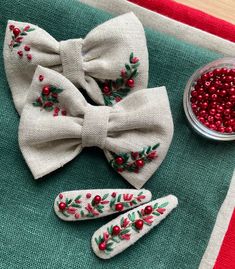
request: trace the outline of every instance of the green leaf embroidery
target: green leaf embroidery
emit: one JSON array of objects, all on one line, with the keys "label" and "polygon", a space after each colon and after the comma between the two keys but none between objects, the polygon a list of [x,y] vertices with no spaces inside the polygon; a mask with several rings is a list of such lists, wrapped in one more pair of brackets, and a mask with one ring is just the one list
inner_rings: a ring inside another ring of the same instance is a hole
[{"label": "green leaf embroidery", "polygon": [[166,202],[162,204],[157,208],[162,208],[166,207],[169,203],[170,202]]},{"label": "green leaf embroidery", "polygon": [[133,51],[132,53],[131,51],[129,62],[132,62],[134,55]]},{"label": "green leaf embroidery", "polygon": [[83,196],[81,195],[79,195],[73,200],[81,200],[79,199]]},{"label": "green leaf embroidery", "polygon": [[102,198],[102,200],[105,200],[108,196],[110,194],[106,193]]},{"label": "green leaf embroidery", "polygon": [[114,205],[116,201],[116,198],[113,198],[110,202],[110,207],[111,209]]},{"label": "green leaf embroidery", "polygon": [[29,28],[29,29],[25,31],[27,32],[31,32],[35,30],[35,28]]},{"label": "green leaf embroidery", "polygon": [[158,143],[152,147],[153,150],[157,149],[159,147],[160,143]]},{"label": "green leaf embroidery", "polygon": [[120,202],[121,198],[121,194],[119,194],[117,200],[117,202]]},{"label": "green leaf embroidery", "polygon": [[155,203],[153,207],[155,210],[158,206],[158,203]]},{"label": "green leaf embroidery", "polygon": [[82,206],[78,204],[74,203],[72,203],[71,206],[78,208],[82,208]]},{"label": "green leaf embroidery", "polygon": [[152,212],[153,215],[160,216],[161,214],[157,212]]},{"label": "green leaf embroidery", "polygon": [[129,230],[131,229],[125,229],[121,231],[120,234],[121,235],[126,234],[131,231]]}]

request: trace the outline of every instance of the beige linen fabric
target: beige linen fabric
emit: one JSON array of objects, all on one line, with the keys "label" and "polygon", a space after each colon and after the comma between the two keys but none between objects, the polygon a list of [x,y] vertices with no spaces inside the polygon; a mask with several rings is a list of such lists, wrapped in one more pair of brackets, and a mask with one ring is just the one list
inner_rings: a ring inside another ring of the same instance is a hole
[{"label": "beige linen fabric", "polygon": [[[39,65],[53,69],[61,73],[74,83],[78,87],[85,89],[91,98],[98,104],[104,104],[103,96],[97,81],[112,80],[116,80],[120,75],[121,71],[129,61],[130,55],[133,52],[135,56],[139,58],[140,64],[138,68],[139,75],[135,79],[135,84],[134,91],[147,87],[148,79],[148,54],[144,30],[142,25],[136,16],[131,12],[110,20],[93,29],[84,39],[74,39],[58,42],[48,33],[38,26],[23,22],[9,21],[6,30],[4,46],[4,61],[7,78],[10,86],[17,111],[21,114],[32,78],[36,68]],[[19,47],[10,48],[9,45],[12,40],[12,32],[9,28],[10,24],[22,30],[29,25],[33,31],[29,32],[24,35]],[[30,53],[33,59],[29,60],[25,56],[26,52],[24,50],[25,45],[30,47]],[[25,55],[20,57],[17,52],[21,50]]]},{"label": "beige linen fabric", "polygon": [[[145,165],[138,174],[131,172],[124,171],[120,174],[131,184],[137,188],[141,188],[159,166],[165,157],[171,142],[173,134],[173,123],[167,93],[165,87],[139,90],[129,95],[120,102],[115,104],[113,107],[95,106],[88,104],[82,95],[70,81],[56,71],[39,66],[36,70],[21,117],[19,129],[19,142],[21,150],[28,165],[36,179],[41,177],[57,169],[70,161],[81,152],[82,148],[86,146],[97,146],[103,149],[108,161],[114,158],[110,152],[120,153],[141,151],[145,147],[161,143],[157,150],[158,157]],[[44,85],[52,85],[63,89],[58,98],[60,106],[66,109],[68,116],[61,116],[53,117],[53,112],[44,111],[39,107],[34,107],[32,104],[40,95]],[[41,74],[45,77],[42,83],[38,78]]]}]

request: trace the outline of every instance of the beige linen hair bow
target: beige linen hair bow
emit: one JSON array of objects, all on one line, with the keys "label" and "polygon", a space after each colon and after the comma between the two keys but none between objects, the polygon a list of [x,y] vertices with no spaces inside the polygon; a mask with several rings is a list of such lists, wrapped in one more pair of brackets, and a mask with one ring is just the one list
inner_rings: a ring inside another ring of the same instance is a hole
[{"label": "beige linen hair bow", "polygon": [[131,184],[137,188],[141,188],[159,166],[165,157],[172,139],[173,131],[173,123],[167,93],[165,87],[140,90],[133,93],[111,107],[105,106],[93,106],[88,103],[76,87],[66,78],[56,71],[39,66],[35,72],[22,113],[19,128],[19,144],[24,157],[35,178],[39,178],[61,167],[77,156],[84,147],[96,146],[102,149],[111,166]]},{"label": "beige linen hair bow", "polygon": [[9,21],[6,31],[4,47],[4,59],[7,78],[10,86],[17,111],[21,114],[32,78],[36,68],[39,65],[55,70],[61,73],[71,81],[78,87],[83,88],[94,101],[98,104],[110,106],[118,102],[131,92],[147,87],[148,77],[148,54],[144,30],[142,25],[136,16],[132,13],[128,13],[110,20],[93,29],[85,38],[72,39],[58,42],[49,33],[35,25],[23,22]]}]

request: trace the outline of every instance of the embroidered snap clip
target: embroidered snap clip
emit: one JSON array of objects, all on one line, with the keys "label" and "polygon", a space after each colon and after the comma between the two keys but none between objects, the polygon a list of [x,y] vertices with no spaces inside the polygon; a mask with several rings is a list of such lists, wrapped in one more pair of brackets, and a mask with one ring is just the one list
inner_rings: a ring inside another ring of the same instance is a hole
[{"label": "embroidered snap clip", "polygon": [[143,189],[139,190],[123,189],[94,189],[92,190],[87,190],[71,191],[63,192],[58,195],[55,200],[54,207],[55,212],[58,217],[66,221],[74,221],[91,219],[98,218],[102,217],[129,209],[138,206],[147,202],[151,200],[152,195],[150,191]]},{"label": "embroidered snap clip", "polygon": [[157,225],[178,205],[178,201],[176,197],[172,195],[168,195],[168,196],[161,198],[146,204],[138,207],[121,215],[115,219],[106,224],[96,231],[92,237],[91,243],[94,253],[99,257],[103,259],[109,259],[120,253],[133,244]]}]

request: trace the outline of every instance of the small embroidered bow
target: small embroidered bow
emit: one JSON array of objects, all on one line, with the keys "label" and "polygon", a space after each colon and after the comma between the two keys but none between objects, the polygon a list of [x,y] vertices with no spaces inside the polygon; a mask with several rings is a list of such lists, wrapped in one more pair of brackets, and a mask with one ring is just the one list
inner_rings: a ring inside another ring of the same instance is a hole
[{"label": "small embroidered bow", "polygon": [[71,81],[78,87],[85,89],[90,97],[98,104],[107,105],[111,106],[121,100],[131,92],[147,87],[148,77],[148,55],[144,30],[142,25],[136,16],[132,13],[128,13],[110,20],[93,29],[85,38],[74,39],[58,42],[49,34],[44,30],[35,25],[23,22],[9,21],[7,26],[4,47],[4,60],[6,73],[17,111],[21,114],[32,78],[36,68],[39,65],[55,70],[61,73]]},{"label": "small embroidered bow", "polygon": [[84,147],[98,146],[102,149],[111,166],[131,184],[137,188],[141,188],[162,162],[170,145],[173,133],[173,123],[167,95],[165,87],[140,90],[128,96],[123,100],[112,107],[104,106],[93,106],[88,103],[74,85],[67,79],[56,71],[39,66],[36,70],[20,120],[19,135],[19,142],[22,153],[35,178],[39,178],[61,167],[79,154]]}]

